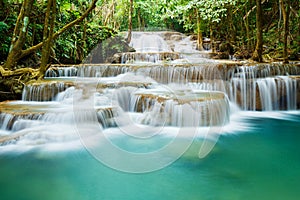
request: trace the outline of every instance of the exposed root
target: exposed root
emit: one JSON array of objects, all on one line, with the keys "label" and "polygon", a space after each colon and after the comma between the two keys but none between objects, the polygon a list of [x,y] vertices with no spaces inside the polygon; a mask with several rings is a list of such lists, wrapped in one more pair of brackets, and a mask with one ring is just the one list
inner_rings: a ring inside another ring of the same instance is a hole
[{"label": "exposed root", "polygon": [[0,86],[3,95],[1,95],[0,100],[0,101],[4,101],[10,99],[10,100],[15,99],[20,99],[22,96],[22,92],[24,87],[28,82],[32,81],[36,81],[39,75],[39,71],[38,69],[28,68],[22,68],[14,70],[8,70],[3,68],[3,66],[0,66]]},{"label": "exposed root", "polygon": [[0,73],[2,77],[20,76],[21,76],[25,74],[31,74],[33,78],[37,76],[39,71],[38,69],[28,68],[22,68],[18,69],[11,71],[13,70],[5,70],[1,65],[0,68]]}]

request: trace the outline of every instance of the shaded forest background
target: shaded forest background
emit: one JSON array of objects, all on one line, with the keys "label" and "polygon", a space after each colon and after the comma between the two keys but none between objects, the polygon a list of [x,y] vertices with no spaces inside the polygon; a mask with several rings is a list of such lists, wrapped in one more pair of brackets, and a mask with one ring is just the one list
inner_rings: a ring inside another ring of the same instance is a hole
[{"label": "shaded forest background", "polygon": [[[288,59],[293,60],[299,59],[300,42],[299,1],[287,0],[195,0],[188,1],[184,0],[132,0],[133,8],[130,13],[130,0],[98,0],[89,14],[80,22],[67,30],[53,41],[50,51],[49,63],[80,63],[98,43],[122,31],[128,30],[130,16],[133,30],[164,30],[168,29],[191,34],[199,34],[203,37],[211,38],[219,48],[216,50],[223,51],[229,51],[238,58],[250,58],[254,52],[257,39],[257,1],[261,2],[262,18],[263,57],[267,60],[280,60],[284,59],[283,51],[285,43],[285,16],[288,21],[287,42]],[[1,34],[0,41],[0,62],[4,64],[12,47],[13,42],[19,35],[14,35],[18,19],[22,22],[18,17],[24,2],[30,0],[0,0],[0,30]],[[45,40],[45,29],[51,29],[46,23],[48,0],[32,0],[32,6],[29,13],[28,25],[25,42],[21,49],[27,49],[36,45]],[[83,15],[93,2],[88,0],[55,0],[56,9],[53,32],[59,31],[62,27]],[[25,66],[38,67],[42,56],[42,47],[21,58],[17,64]]]}]

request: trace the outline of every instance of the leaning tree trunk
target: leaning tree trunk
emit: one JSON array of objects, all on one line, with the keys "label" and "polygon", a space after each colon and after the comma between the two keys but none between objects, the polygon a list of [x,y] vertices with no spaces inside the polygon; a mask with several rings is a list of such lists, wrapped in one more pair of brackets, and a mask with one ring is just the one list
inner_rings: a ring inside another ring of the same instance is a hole
[{"label": "leaning tree trunk", "polygon": [[[226,33],[226,37],[230,43],[235,43],[236,41],[236,32],[235,23],[233,21],[233,9],[232,11],[233,7],[231,6],[229,6],[227,12],[228,20],[226,24],[228,25],[226,26],[229,26],[228,32]],[[228,34],[229,32],[229,36]]]},{"label": "leaning tree trunk", "polygon": [[132,23],[133,7],[133,0],[130,0],[130,4],[129,17],[128,22],[129,20],[128,29],[128,35],[126,40],[128,44],[130,43],[132,35]]},{"label": "leaning tree trunk", "polygon": [[17,19],[12,39],[10,50],[8,56],[4,65],[4,68],[11,69],[12,69],[17,61],[21,58],[22,58],[22,48],[24,45],[26,41],[27,32],[29,23],[30,15],[34,1],[35,0],[24,0],[23,4],[22,5],[21,10]]},{"label": "leaning tree trunk", "polygon": [[[52,47],[52,42],[54,30],[55,21],[56,13],[56,0],[48,0],[47,9],[45,17],[44,29],[43,36],[43,41],[42,54],[40,68],[40,77],[43,77],[46,71],[47,65],[49,60],[51,45]],[[50,30],[49,28],[50,25]]]},{"label": "leaning tree trunk", "polygon": [[243,20],[245,28],[247,41],[246,45],[247,47],[247,51],[250,51],[252,48],[252,43],[250,37],[251,39],[250,35],[250,31],[249,20],[249,14],[247,12],[248,12],[247,10],[247,6],[246,4],[246,14],[243,18]]},{"label": "leaning tree trunk", "polygon": [[211,22],[209,26],[210,28],[210,39],[211,45],[212,53],[216,53],[216,43],[214,35],[213,26],[213,25]]},{"label": "leaning tree trunk", "polygon": [[289,25],[290,7],[290,2],[289,0],[285,0],[285,2],[284,4],[284,0],[280,0],[280,5],[282,12],[284,27],[284,37],[283,44],[284,42],[283,55],[283,61],[284,63],[288,63],[288,51],[287,53],[288,46],[288,42],[287,42],[289,31]]},{"label": "leaning tree trunk", "polygon": [[198,12],[198,10],[196,10],[197,16],[197,50],[202,51],[203,49],[203,41],[201,27],[201,20],[200,16]]},{"label": "leaning tree trunk", "polygon": [[263,43],[263,39],[262,32],[263,34],[262,25],[262,11],[261,0],[256,0],[256,8],[257,6],[256,15],[256,23],[257,27],[256,34],[257,39],[256,43],[256,47],[252,57],[253,60],[260,62],[262,62]]},{"label": "leaning tree trunk", "polygon": [[[26,40],[26,33],[28,28],[29,18],[29,16],[24,22],[21,29],[18,39],[12,47],[12,49],[9,54],[6,63],[4,64],[4,68],[6,68],[11,69],[17,61],[43,47],[44,42],[40,42],[40,43],[25,50],[21,50],[24,45]],[[52,37],[53,41],[66,31],[84,20],[88,15],[96,6],[96,4],[98,0],[93,0],[90,6],[83,14],[83,15],[63,27],[54,33]],[[24,3],[22,7],[26,8],[24,11],[24,18],[26,18],[30,13],[32,5],[34,1],[35,0],[24,0]],[[20,37],[21,34],[22,37]],[[25,5],[30,5],[28,6]],[[22,13],[21,11],[20,14]]]}]

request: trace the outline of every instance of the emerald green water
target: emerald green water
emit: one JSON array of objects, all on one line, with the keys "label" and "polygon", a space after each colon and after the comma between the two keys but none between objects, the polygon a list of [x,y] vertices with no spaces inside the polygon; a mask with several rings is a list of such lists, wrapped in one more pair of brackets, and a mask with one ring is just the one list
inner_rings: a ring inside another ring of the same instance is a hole
[{"label": "emerald green water", "polygon": [[108,168],[95,159],[83,148],[64,151],[51,151],[36,149],[25,151],[2,151],[0,155],[0,190],[1,200],[29,200],[38,199],[49,200],[58,199],[71,200],[106,199],[110,200],[117,199],[134,199],[155,200],[160,199],[167,200],[171,199],[198,200],[233,200],[238,199],[245,200],[278,199],[293,200],[299,199],[300,193],[299,187],[300,183],[300,117],[299,113],[285,115],[279,118],[255,117],[250,117],[246,120],[250,125],[251,129],[229,133],[220,137],[212,152],[206,157],[202,159],[197,158],[197,148],[192,148],[182,157],[171,165],[161,170],[143,174],[130,174],[121,172]]}]

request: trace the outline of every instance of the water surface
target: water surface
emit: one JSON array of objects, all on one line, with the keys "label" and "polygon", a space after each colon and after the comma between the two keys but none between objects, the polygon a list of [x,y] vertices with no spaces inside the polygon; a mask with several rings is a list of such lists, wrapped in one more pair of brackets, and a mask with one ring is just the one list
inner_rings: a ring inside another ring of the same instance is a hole
[{"label": "water surface", "polygon": [[185,155],[171,165],[161,170],[149,173],[137,174],[131,174],[117,171],[107,167],[98,161],[83,148],[77,148],[57,151],[48,149],[43,146],[25,150],[18,150],[17,146],[13,149],[5,150],[9,147],[1,147],[0,162],[0,191],[2,200],[14,199],[22,200],[43,199],[48,200],[59,199],[72,200],[103,199],[142,199],[147,200],[162,199],[217,200],[230,200],[239,199],[246,200],[277,199],[296,200],[300,195],[300,150],[299,146],[300,136],[300,112],[278,113],[272,112],[265,114],[258,112],[245,112],[248,128],[243,130],[229,128],[228,133],[221,136],[213,150],[207,157],[201,159],[197,158],[199,138]]}]

